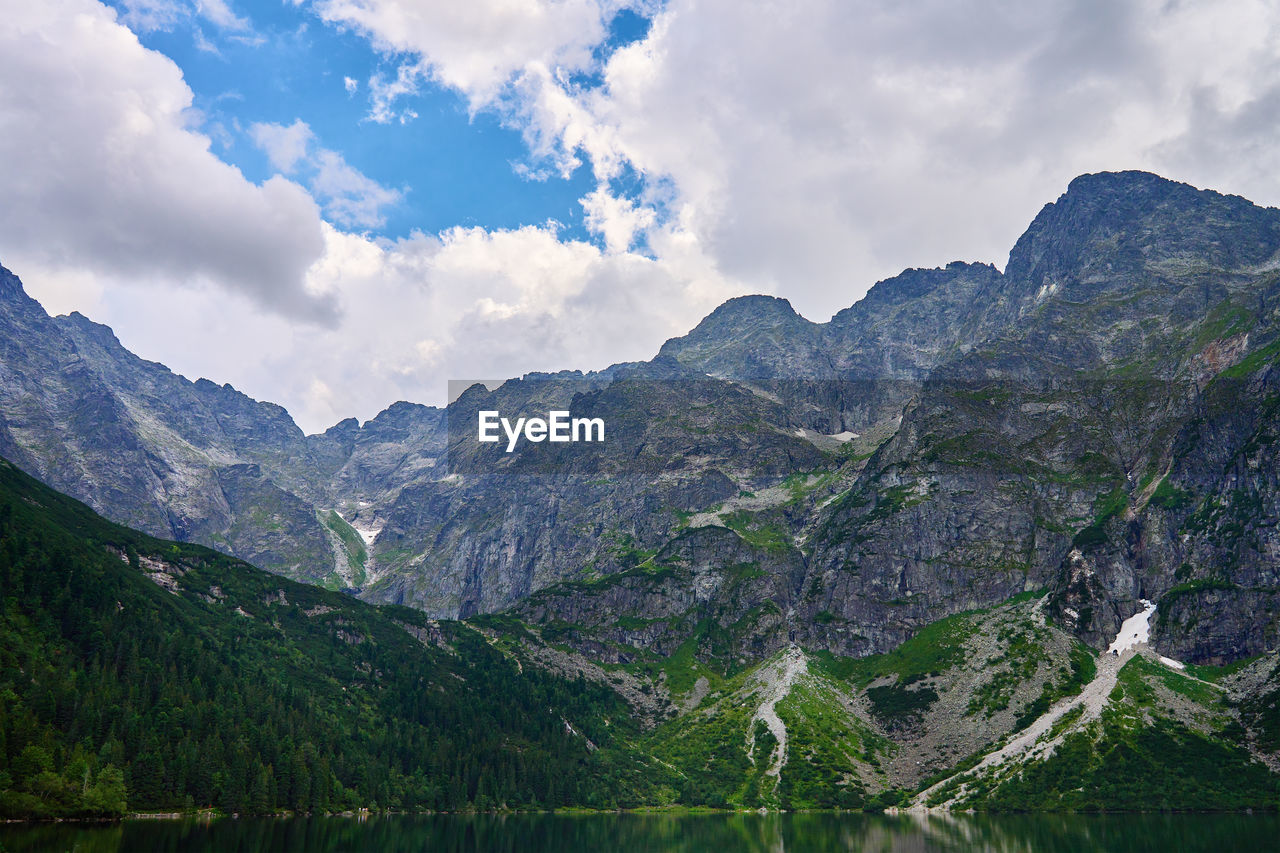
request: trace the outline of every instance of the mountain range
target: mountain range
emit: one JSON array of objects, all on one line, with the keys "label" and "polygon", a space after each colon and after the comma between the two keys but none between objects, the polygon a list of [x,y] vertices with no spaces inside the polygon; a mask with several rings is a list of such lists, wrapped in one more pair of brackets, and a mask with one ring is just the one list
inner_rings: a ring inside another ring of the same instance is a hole
[{"label": "mountain range", "polygon": [[[202,379],[195,383],[129,353],[108,329],[77,314],[51,318],[0,268],[0,457],[117,522],[161,538],[205,545],[285,577],[448,620],[464,618],[522,666],[611,688],[624,700],[640,729],[616,754],[670,768],[632,786],[637,801],[790,806],[942,805],[996,808],[1197,807],[1189,787],[1137,792],[1119,783],[1135,766],[1197,782],[1204,808],[1274,803],[1277,613],[1280,500],[1280,211],[1140,172],[1083,175],[1039,212],[1003,267],[959,262],[888,278],[824,324],[804,320],[782,299],[757,295],[730,300],[649,360],[590,373],[530,374],[493,388],[474,384],[443,409],[400,401],[363,425],[350,418],[317,435],[304,435],[283,409]],[[604,420],[609,434],[600,446],[521,444],[513,453],[474,441],[478,411],[543,415],[553,407]],[[1103,652],[1137,613],[1148,636],[1113,656]]]}]

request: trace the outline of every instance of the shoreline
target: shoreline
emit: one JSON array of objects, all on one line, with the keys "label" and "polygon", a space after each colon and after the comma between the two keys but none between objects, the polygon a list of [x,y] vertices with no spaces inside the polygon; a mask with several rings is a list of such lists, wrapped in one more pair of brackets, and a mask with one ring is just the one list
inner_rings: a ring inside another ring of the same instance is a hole
[{"label": "shoreline", "polygon": [[0,820],[2,826],[67,824],[112,826],[132,821],[177,821],[190,819],[206,823],[227,819],[234,820],[333,818],[364,820],[381,817],[510,817],[530,815],[581,817],[636,815],[701,816],[726,815],[853,815],[910,818],[956,816],[1002,818],[1021,816],[1053,816],[1188,815],[1242,815],[1255,816],[1276,815],[1280,810],[1280,803],[1276,808],[1263,810],[1248,808],[1236,810],[1202,809],[1156,810],[980,812],[921,806],[892,806],[876,811],[837,809],[721,809],[706,807],[641,807],[626,809],[599,809],[579,808],[435,812],[377,811],[362,810],[320,814],[289,812],[254,815],[208,811],[188,812],[136,812],[117,818],[60,818],[38,819],[5,818]]}]

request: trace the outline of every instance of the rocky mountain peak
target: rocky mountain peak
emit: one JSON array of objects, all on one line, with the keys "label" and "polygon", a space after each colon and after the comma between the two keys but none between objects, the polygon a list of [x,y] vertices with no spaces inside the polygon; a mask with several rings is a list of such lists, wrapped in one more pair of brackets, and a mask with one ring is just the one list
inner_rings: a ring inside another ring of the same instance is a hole
[{"label": "rocky mountain peak", "polygon": [[803,357],[803,353],[818,348],[822,327],[800,316],[786,299],[762,295],[752,295],[731,299],[717,308],[685,336],[668,340],[659,351],[659,359],[671,358],[685,365],[713,375],[746,378],[775,375],[784,367],[797,368],[811,360]]},{"label": "rocky mountain peak", "polygon": [[26,293],[20,279],[6,267],[0,264],[0,304],[7,305],[22,305],[24,309],[28,309],[32,306],[38,306],[37,302]]},{"label": "rocky mountain peak", "polygon": [[730,299],[718,307],[685,336],[666,341],[659,354],[678,357],[684,349],[730,340],[737,340],[750,335],[786,333],[813,324],[796,313],[787,299],[765,295],[749,295]]},{"label": "rocky mountain peak", "polygon": [[360,425],[359,420],[353,417],[349,417],[342,420],[327,429],[322,435],[333,438],[341,438],[358,433],[360,429]]},{"label": "rocky mountain peak", "polygon": [[990,263],[971,263],[960,261],[954,261],[947,264],[945,268],[916,268],[908,269],[896,276],[877,282],[858,303],[837,313],[833,318],[833,325],[840,325],[872,309],[898,305],[936,295],[941,296],[961,279],[992,280],[999,279],[1002,274]]},{"label": "rocky mountain peak", "polygon": [[0,299],[12,299],[18,294],[24,294],[20,281],[11,271],[0,265]]},{"label": "rocky mountain peak", "polygon": [[1223,269],[1254,266],[1271,260],[1280,250],[1280,210],[1260,207],[1243,198],[1200,189],[1146,172],[1126,171],[1083,175],[1073,180],[1060,198],[1044,207],[1012,249],[1005,276],[1039,288],[1043,284],[1120,272],[1129,273],[1192,259]]},{"label": "rocky mountain peak", "polygon": [[111,327],[92,321],[76,310],[69,314],[53,318],[59,323],[73,326],[85,336],[104,346],[124,348]]}]

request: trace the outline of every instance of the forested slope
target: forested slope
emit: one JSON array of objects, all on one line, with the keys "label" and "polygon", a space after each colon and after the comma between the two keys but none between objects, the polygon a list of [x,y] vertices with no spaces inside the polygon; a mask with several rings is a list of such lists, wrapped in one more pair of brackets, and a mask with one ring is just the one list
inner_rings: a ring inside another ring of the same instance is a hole
[{"label": "forested slope", "polygon": [[0,816],[103,815],[212,806],[233,812],[340,810],[361,807],[418,809],[579,804],[607,805],[609,769],[591,752],[630,730],[626,707],[609,688],[518,669],[473,630],[458,623],[436,623],[407,608],[376,608],[342,595],[287,581],[201,547],[164,542],[104,521],[81,503],[52,491],[0,459]]}]

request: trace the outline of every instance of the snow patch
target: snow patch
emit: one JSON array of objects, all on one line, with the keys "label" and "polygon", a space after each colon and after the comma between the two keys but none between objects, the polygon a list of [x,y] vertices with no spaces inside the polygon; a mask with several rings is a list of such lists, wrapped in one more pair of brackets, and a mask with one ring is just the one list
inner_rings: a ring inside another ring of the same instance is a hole
[{"label": "snow patch", "polygon": [[1126,651],[1139,645],[1148,643],[1150,634],[1150,617],[1156,612],[1156,604],[1145,599],[1139,600],[1143,607],[1141,611],[1125,620],[1122,624],[1120,630],[1112,644],[1107,649],[1108,653],[1122,654]]},{"label": "snow patch", "polygon": [[383,528],[384,524],[375,525],[354,519],[350,524],[353,529],[359,534],[367,547],[371,547]]},{"label": "snow patch", "polygon": [[1056,282],[1048,285],[1043,285],[1038,289],[1035,299],[1037,303],[1052,295],[1058,291],[1059,286]]},{"label": "snow patch", "polygon": [[1181,662],[1162,656],[1157,655],[1158,659],[1164,664],[1173,668],[1180,670],[1185,670],[1185,664]]},{"label": "snow patch", "polygon": [[825,434],[803,428],[797,428],[794,432],[795,436],[807,440],[828,439],[843,443],[851,441],[860,437],[860,434],[847,430],[832,434]]}]

